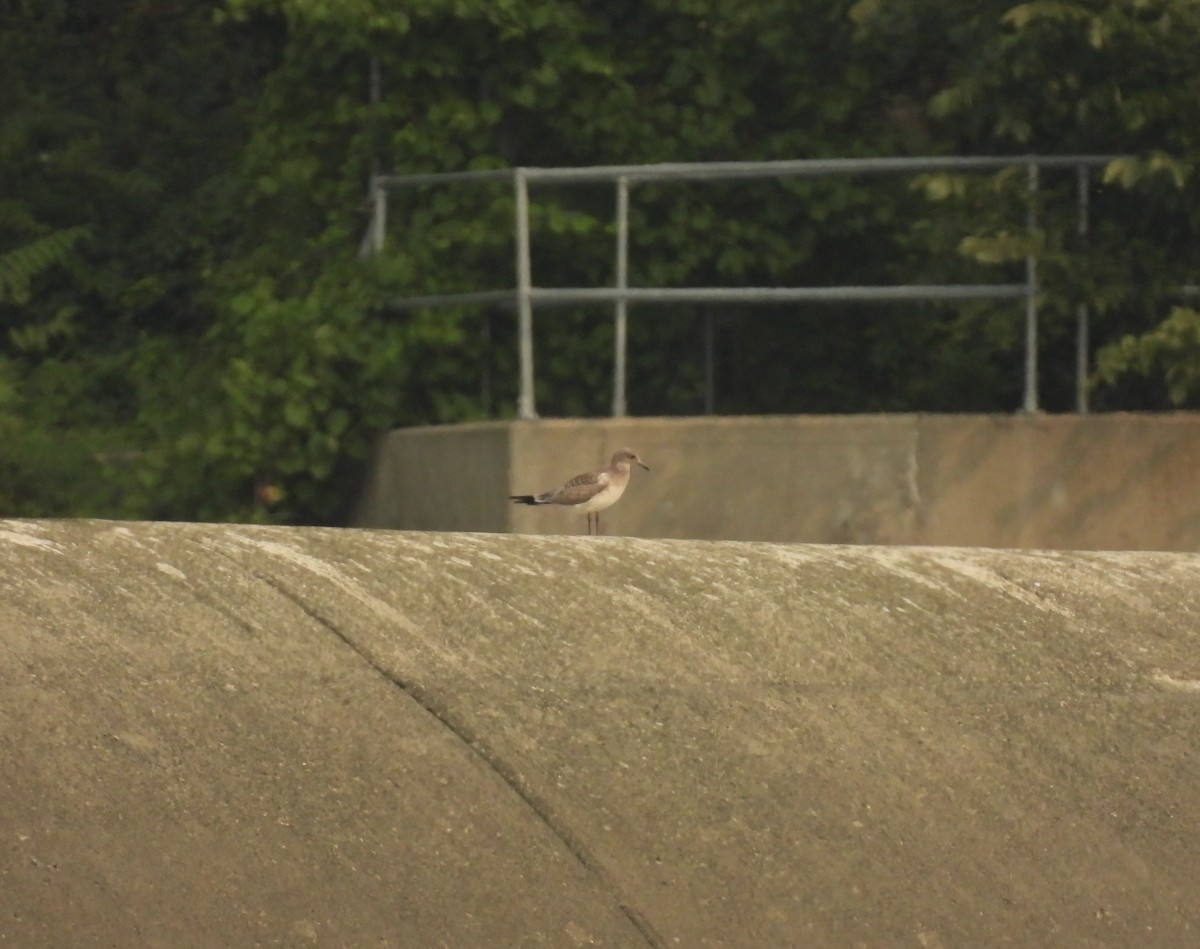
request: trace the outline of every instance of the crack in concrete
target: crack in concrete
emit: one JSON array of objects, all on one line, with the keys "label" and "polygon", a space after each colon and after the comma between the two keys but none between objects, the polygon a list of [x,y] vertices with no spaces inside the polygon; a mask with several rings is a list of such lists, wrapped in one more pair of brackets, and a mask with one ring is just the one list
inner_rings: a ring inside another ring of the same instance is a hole
[{"label": "crack in concrete", "polygon": [[463,721],[457,718],[417,683],[398,676],[381,660],[340,629],[337,624],[276,579],[251,570],[250,574],[293,604],[350,649],[374,671],[407,695],[455,736],[530,809],[581,865],[607,890],[622,913],[650,947],[664,949],[665,943],[644,915],[625,901],[619,887],[588,848],[554,812],[554,808],[523,779],[519,772],[498,755]]}]

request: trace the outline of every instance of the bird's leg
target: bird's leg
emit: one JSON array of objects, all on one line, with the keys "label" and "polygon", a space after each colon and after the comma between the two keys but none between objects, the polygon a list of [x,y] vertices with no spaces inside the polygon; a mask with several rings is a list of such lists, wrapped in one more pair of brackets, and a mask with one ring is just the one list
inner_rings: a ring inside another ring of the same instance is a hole
[{"label": "bird's leg", "polygon": [[592,519],[593,515],[592,512],[587,512],[587,530],[588,536],[592,536]]}]

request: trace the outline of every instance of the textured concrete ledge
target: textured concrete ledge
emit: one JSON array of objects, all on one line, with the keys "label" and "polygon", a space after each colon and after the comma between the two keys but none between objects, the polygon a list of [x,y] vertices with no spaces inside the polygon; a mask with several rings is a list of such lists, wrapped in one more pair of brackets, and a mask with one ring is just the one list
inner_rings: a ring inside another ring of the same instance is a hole
[{"label": "textured concrete ledge", "polygon": [[1196,783],[1200,704],[1200,555],[1055,553],[937,548],[840,547],[185,525],[0,521],[0,943],[17,946],[502,946],[1195,945],[1200,927],[1200,792]]}]

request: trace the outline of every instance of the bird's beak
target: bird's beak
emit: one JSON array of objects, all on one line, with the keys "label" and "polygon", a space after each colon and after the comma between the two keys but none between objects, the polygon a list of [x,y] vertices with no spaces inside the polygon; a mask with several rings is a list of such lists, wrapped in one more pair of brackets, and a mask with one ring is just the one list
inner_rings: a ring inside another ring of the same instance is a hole
[{"label": "bird's beak", "polygon": [[644,469],[648,471],[650,470],[649,466],[644,463],[640,458],[635,458],[636,462]]}]

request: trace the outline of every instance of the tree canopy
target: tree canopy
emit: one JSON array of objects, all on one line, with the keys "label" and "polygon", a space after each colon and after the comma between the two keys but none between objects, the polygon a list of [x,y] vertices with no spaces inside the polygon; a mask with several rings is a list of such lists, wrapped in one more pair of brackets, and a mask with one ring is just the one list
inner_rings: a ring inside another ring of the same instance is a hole
[{"label": "tree canopy", "polygon": [[[143,0],[8,0],[0,11],[0,507],[11,513],[336,522],[378,434],[390,426],[511,416],[516,400],[513,315],[470,308],[403,313],[387,306],[396,296],[512,286],[512,195],[503,186],[431,187],[393,198],[385,253],[360,257],[372,174],[512,167],[897,155],[1106,153],[1131,156],[1095,174],[1086,242],[1076,232],[1073,174],[1046,175],[1032,200],[1018,174],[636,186],[632,200],[631,286],[889,284],[1018,280],[1026,253],[1037,254],[1042,282],[1042,385],[1047,409],[1072,408],[1076,309],[1086,303],[1092,318],[1092,402],[1098,409],[1164,409],[1200,403],[1200,314],[1191,306],[1200,211],[1194,168],[1200,140],[1200,7],[1190,0],[812,0],[409,0]],[[944,305],[633,309],[630,326],[630,408],[636,414],[692,414],[704,408],[705,326],[711,327],[718,412],[1012,411],[1020,406],[1021,318],[1011,302]],[[538,188],[533,199],[535,282],[547,285],[612,285],[613,198],[608,188]],[[612,316],[595,306],[537,315],[539,405],[546,415],[603,415],[610,401]],[[1037,201],[1037,232],[1023,229],[1029,200]]]}]

